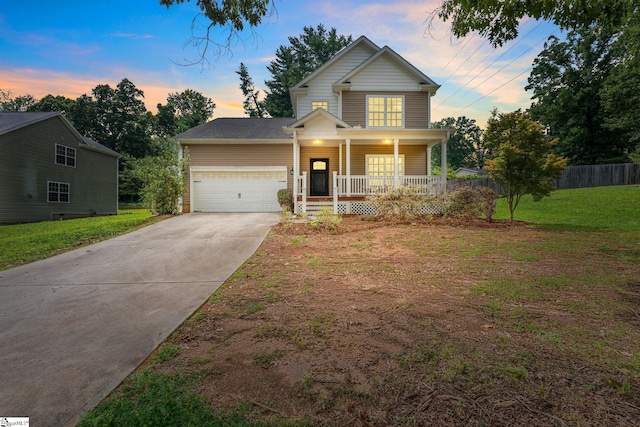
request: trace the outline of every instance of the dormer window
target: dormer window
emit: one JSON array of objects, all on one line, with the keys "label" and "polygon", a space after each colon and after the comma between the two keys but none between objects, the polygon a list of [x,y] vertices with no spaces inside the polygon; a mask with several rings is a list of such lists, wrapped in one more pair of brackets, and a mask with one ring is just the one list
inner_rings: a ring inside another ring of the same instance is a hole
[{"label": "dormer window", "polygon": [[314,111],[317,109],[323,109],[326,111],[328,111],[328,101],[312,101],[312,111]]},{"label": "dormer window", "polygon": [[367,97],[367,127],[372,128],[400,128],[404,127],[404,116],[403,112],[404,96],[387,96],[371,95]]}]

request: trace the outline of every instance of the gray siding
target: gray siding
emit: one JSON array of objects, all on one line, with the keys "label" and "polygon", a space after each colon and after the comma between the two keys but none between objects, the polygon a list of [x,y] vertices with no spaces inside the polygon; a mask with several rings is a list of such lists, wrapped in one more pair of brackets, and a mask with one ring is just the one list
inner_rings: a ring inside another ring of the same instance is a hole
[{"label": "gray siding", "polygon": [[[77,137],[58,117],[54,117],[0,136],[0,222],[8,223],[50,220],[53,214],[59,213],[76,214],[88,214],[92,211],[103,214],[117,214],[117,158],[87,149]],[[47,181],[64,182],[70,185],[70,203],[48,202]],[[55,144],[59,144],[76,149],[76,168],[55,164]]]},{"label": "gray siding", "polygon": [[366,95],[403,95],[405,98],[405,128],[410,129],[424,129],[429,128],[429,95],[425,92],[389,92],[374,91],[370,92],[345,92],[343,95],[343,113],[342,117],[345,122],[353,126],[358,126],[366,127]]}]

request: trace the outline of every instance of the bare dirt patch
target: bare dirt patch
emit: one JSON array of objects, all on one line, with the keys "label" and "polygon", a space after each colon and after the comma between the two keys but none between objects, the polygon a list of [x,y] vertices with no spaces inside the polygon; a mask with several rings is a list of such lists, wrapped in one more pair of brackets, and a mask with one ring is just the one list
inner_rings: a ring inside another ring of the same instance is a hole
[{"label": "bare dirt patch", "polygon": [[357,217],[346,217],[335,232],[313,230],[308,224],[275,227],[260,248],[197,313],[168,339],[182,348],[179,355],[152,368],[167,371],[197,371],[203,373],[198,392],[206,395],[213,407],[230,410],[243,407],[248,418],[277,426],[286,423],[336,426],[441,425],[505,426],[520,425],[637,425],[640,415],[640,269],[636,249],[628,248],[629,257],[608,254],[616,238],[537,229],[521,223],[453,223],[440,220],[399,224],[363,221]]}]

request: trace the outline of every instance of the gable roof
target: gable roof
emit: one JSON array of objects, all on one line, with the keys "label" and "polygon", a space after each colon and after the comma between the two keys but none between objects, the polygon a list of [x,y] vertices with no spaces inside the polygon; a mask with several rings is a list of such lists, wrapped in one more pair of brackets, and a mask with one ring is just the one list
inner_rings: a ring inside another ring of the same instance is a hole
[{"label": "gable roof", "polygon": [[388,46],[385,46],[359,65],[350,72],[334,83],[334,86],[339,85],[349,85],[351,78],[370,65],[381,58],[382,56],[386,56],[413,75],[418,80],[423,90],[428,90],[434,94],[436,90],[441,87],[431,79]]},{"label": "gable roof", "polygon": [[0,112],[0,135],[6,134],[17,130],[51,118],[58,118],[71,132],[77,136],[80,141],[80,145],[115,157],[122,157],[119,153],[91,139],[80,134],[70,122],[66,119],[62,113],[58,112]]},{"label": "gable roof", "polygon": [[374,51],[378,51],[380,48],[365,36],[360,36],[360,37],[337,53],[331,58],[302,80],[292,87],[292,89],[299,89],[303,87],[312,79],[341,58],[346,55],[357,47],[362,45],[368,47]]},{"label": "gable roof", "polygon": [[288,136],[284,134],[283,127],[287,126],[294,122],[296,118],[219,118],[193,128],[177,135],[174,138],[181,141],[190,140],[201,140],[232,139],[241,140],[245,139],[274,140],[288,139]]},{"label": "gable roof", "polygon": [[343,128],[351,128],[352,126],[335,116],[323,109],[321,108],[315,110],[298,120],[291,124],[286,127],[285,132],[290,133],[296,128],[300,128],[307,122],[319,116],[320,116],[336,125],[336,127]]},{"label": "gable roof", "polygon": [[59,112],[0,112],[0,135],[14,131],[34,123],[45,120],[60,114]]}]

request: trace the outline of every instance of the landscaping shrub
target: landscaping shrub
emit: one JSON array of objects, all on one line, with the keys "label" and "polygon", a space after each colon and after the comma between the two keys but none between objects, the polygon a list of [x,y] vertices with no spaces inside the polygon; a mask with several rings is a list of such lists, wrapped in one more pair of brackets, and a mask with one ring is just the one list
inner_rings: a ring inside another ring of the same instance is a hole
[{"label": "landscaping shrub", "polygon": [[281,207],[289,211],[293,211],[293,195],[292,190],[288,189],[282,189],[278,191],[277,195],[278,201]]},{"label": "landscaping shrub", "polygon": [[280,221],[281,223],[284,227],[288,227],[292,225],[294,223],[294,219],[295,219],[293,214],[290,209],[284,208],[283,208],[281,212],[281,217]]},{"label": "landscaping shrub", "polygon": [[376,217],[380,219],[395,220],[412,220],[426,215],[424,207],[433,199],[425,194],[420,194],[416,188],[411,186],[400,186],[382,194],[374,194],[367,197],[367,201],[369,201],[376,210]]},{"label": "landscaping shrub", "polygon": [[479,186],[475,187],[469,186],[463,186],[458,189],[449,195],[445,208],[445,216],[467,220],[479,218],[484,218],[488,221],[491,221],[492,217],[495,213],[496,199],[496,195],[494,190],[488,187]]},{"label": "landscaping shrub", "polygon": [[311,226],[315,228],[320,229],[335,230],[342,221],[341,215],[334,214],[333,209],[328,207],[324,207],[319,211],[314,219],[310,223]]}]

